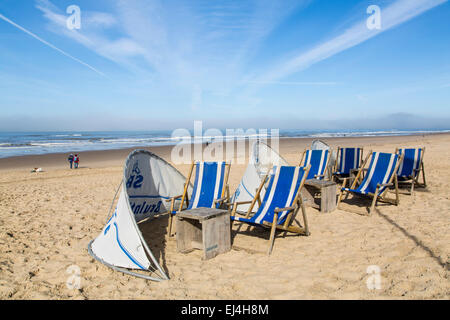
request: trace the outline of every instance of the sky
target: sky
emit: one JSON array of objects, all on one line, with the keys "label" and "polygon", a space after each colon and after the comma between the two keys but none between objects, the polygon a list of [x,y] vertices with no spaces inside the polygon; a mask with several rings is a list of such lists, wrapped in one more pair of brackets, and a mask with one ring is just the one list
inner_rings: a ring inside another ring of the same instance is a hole
[{"label": "sky", "polygon": [[[370,128],[409,128],[450,129],[450,5],[448,0],[372,0],[368,1],[294,0],[238,0],[232,1],[210,0],[184,1],[162,0],[0,0],[0,131],[43,130],[151,130],[191,128],[194,120],[203,120],[205,127],[230,128],[241,127],[295,129]],[[73,5],[80,9],[80,21],[74,18]],[[370,7],[376,5],[380,10],[379,17]],[[373,28],[373,21],[380,22],[379,28]]]}]

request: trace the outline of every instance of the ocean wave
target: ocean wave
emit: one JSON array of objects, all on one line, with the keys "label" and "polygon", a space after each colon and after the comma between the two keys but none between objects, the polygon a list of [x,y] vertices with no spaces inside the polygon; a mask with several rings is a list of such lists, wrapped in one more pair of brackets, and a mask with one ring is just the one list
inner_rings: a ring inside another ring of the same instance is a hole
[{"label": "ocean wave", "polygon": [[4,148],[21,147],[28,147],[33,145],[30,143],[0,143],[0,148]]},{"label": "ocean wave", "polygon": [[[172,132],[168,131],[164,132],[110,132],[106,133],[102,132],[78,133],[63,132],[59,133],[0,133],[0,158],[30,154],[61,153],[78,152],[94,150],[104,150],[117,149],[129,147],[145,147],[171,145],[175,145],[179,143],[220,142],[225,142],[233,140],[250,140],[260,138],[266,138],[270,139],[271,129],[261,132],[232,131],[234,133],[226,137],[226,131],[223,131],[224,136],[212,134],[205,136],[192,136],[172,136]],[[279,130],[279,138],[316,138],[351,137],[392,136],[418,134],[442,133],[450,132],[450,130],[350,130],[322,131],[290,130]]]}]

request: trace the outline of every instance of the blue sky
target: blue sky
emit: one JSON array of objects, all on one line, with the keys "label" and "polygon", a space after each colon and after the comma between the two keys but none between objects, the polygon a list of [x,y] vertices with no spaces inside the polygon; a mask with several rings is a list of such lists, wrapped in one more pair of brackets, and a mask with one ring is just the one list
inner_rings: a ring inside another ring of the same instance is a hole
[{"label": "blue sky", "polygon": [[[365,122],[372,127],[393,115],[400,119],[396,126],[406,125],[399,114],[431,128],[450,126],[450,8],[448,0],[338,1],[325,0],[235,1],[74,0],[1,0],[0,8],[0,130],[146,130],[191,127],[194,120],[203,120],[206,126],[225,127],[272,127],[296,129],[345,125]],[[68,30],[66,7],[76,4],[81,10],[81,29]],[[366,20],[371,16],[366,11],[371,4],[381,7],[381,30],[368,30]]]}]

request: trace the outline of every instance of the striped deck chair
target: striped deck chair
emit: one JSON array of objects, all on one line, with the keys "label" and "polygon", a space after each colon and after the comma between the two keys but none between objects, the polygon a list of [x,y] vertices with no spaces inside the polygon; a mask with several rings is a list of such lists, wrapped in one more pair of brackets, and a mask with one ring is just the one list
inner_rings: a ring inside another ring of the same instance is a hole
[{"label": "striped deck chair", "polygon": [[[341,204],[342,198],[345,192],[347,198],[350,193],[354,194],[371,197],[373,198],[371,206],[368,213],[371,214],[375,208],[377,201],[388,202],[397,205],[399,204],[399,199],[397,173],[398,168],[402,161],[403,155],[389,153],[373,152],[368,155],[360,169],[350,189],[346,187],[347,179],[345,179],[338,198],[338,209],[342,209]],[[395,200],[387,198],[386,194],[391,186],[395,186],[395,192],[396,196]],[[361,180],[359,178],[371,157],[371,161],[364,178],[357,188],[356,184]],[[349,210],[345,210],[361,214],[361,212]]]},{"label": "striped deck chair", "polygon": [[[425,151],[425,148],[397,148],[396,153],[400,155],[404,154],[404,158],[402,163],[399,167],[397,175],[398,175],[398,180],[400,184],[411,183],[410,194],[413,194],[415,186],[426,187],[425,171],[424,170],[423,159]],[[419,176],[421,171],[422,173],[423,182],[421,185],[419,182]]]},{"label": "striped deck chair", "polygon": [[315,179],[324,180],[329,163],[332,150],[308,150],[310,149],[304,151],[302,155],[302,159],[300,162],[300,166],[307,167],[309,164],[311,168],[308,175],[307,180],[311,179]]},{"label": "striped deck chair", "polygon": [[[186,180],[183,194],[167,200],[166,201],[171,203],[169,219],[169,235],[172,235],[172,228],[173,218],[176,213],[184,210],[188,210],[196,208],[219,208],[223,202],[229,199],[228,177],[230,170],[230,163],[224,162],[193,162],[190,168],[189,174]],[[195,166],[195,177],[191,199],[188,196],[188,189],[194,168]],[[181,198],[180,206],[176,212],[174,205],[175,201]]]},{"label": "striped deck chair", "polygon": [[[274,243],[276,229],[289,232],[305,235],[309,235],[306,213],[301,195],[301,191],[309,171],[310,167],[279,166],[274,169],[274,174],[270,176],[267,188],[260,206],[256,212],[251,216],[253,207],[261,196],[261,191],[269,174],[263,179],[258,189],[255,197],[252,201],[240,202],[231,203],[231,216],[232,222],[237,221],[251,225],[263,227],[271,229],[268,254],[271,254]],[[245,217],[240,217],[236,216],[237,207],[241,204],[247,204],[251,202],[250,206]],[[301,226],[295,219],[296,214],[300,208],[302,209],[304,226]],[[292,226],[292,221],[296,221],[299,226]]]},{"label": "striped deck chair", "polygon": [[358,169],[362,163],[363,155],[363,148],[344,148],[338,147],[337,152],[337,159],[333,174],[333,178],[337,180],[342,180],[350,177],[352,173]]}]

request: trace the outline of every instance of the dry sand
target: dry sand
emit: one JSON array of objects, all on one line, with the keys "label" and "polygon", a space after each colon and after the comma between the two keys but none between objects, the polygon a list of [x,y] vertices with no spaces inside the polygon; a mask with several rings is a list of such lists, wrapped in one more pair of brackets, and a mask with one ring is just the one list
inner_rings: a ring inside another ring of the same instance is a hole
[{"label": "dry sand", "polygon": [[[312,208],[307,209],[311,235],[307,237],[280,234],[276,239],[273,254],[267,257],[268,232],[243,228],[237,233],[238,224],[235,224],[232,236],[234,249],[211,260],[202,261],[200,250],[186,254],[176,253],[176,240],[167,236],[167,215],[140,225],[150,246],[171,279],[159,283],[135,278],[112,270],[94,260],[87,252],[87,245],[103,228],[111,201],[122,176],[122,167],[129,150],[122,150],[80,153],[81,161],[79,170],[69,170],[65,154],[58,154],[0,159],[0,299],[450,299],[449,264],[450,234],[450,134],[435,135],[393,137],[324,139],[332,146],[364,146],[365,150],[393,152],[397,146],[426,146],[425,163],[428,186],[426,190],[418,189],[413,196],[401,195],[400,206],[380,205],[374,216],[366,217],[338,210],[325,215]],[[311,139],[280,139],[280,154],[293,165],[298,164],[303,149],[311,143]],[[372,265],[379,266],[381,273],[381,289],[369,290],[365,282],[370,278],[366,268]],[[246,165],[233,164],[229,180],[231,191],[237,187]],[[74,265],[80,269],[81,289],[69,289],[65,283],[73,275],[68,268]],[[170,161],[170,147],[147,148]],[[43,167],[44,173],[29,173],[32,167]],[[188,170],[188,165],[176,166],[184,175]]]}]

